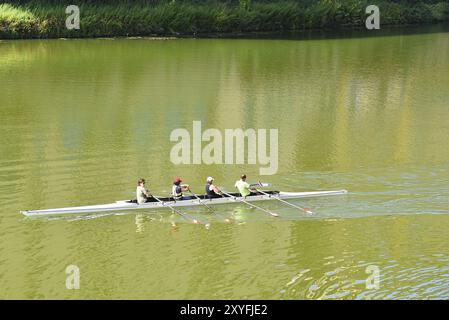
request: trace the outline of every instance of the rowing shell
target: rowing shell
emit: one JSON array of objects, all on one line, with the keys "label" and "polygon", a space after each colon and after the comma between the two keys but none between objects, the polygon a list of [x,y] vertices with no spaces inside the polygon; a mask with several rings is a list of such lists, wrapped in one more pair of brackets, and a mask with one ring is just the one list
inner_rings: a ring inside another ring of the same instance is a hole
[{"label": "rowing shell", "polygon": [[[72,207],[38,210],[33,210],[21,211],[22,214],[26,216],[33,216],[52,215],[74,213],[87,213],[94,212],[117,211],[143,209],[156,209],[168,207],[200,206],[204,203],[210,205],[230,203],[231,197],[222,197],[209,199],[204,196],[198,196],[202,200],[201,203],[198,199],[180,200],[176,201],[171,198],[159,198],[163,202],[152,201],[141,204],[137,204],[135,200],[124,200],[109,204]],[[284,199],[304,198],[326,196],[347,194],[347,190],[338,190],[336,191],[295,192],[285,192],[271,191],[265,195],[260,194],[243,198],[238,195],[240,194],[231,194],[234,200],[237,199],[243,199],[246,201],[252,201],[273,200],[277,198]]]}]

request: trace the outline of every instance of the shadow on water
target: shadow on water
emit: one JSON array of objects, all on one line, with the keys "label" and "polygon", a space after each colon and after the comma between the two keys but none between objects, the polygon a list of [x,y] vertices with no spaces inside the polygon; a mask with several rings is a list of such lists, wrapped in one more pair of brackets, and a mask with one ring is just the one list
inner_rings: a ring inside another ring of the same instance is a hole
[{"label": "shadow on water", "polygon": [[[449,23],[439,23],[441,24],[425,25],[387,26],[377,30],[370,30],[363,28],[355,27],[351,28],[321,29],[312,29],[297,31],[267,32],[234,33],[230,34],[229,33],[199,34],[195,36],[198,38],[210,38],[233,39],[251,39],[304,40],[316,40],[339,39],[352,38],[350,39],[361,38],[383,37],[392,36],[404,36],[424,34],[441,33],[449,32]],[[192,38],[192,36],[181,36],[185,38]]]}]

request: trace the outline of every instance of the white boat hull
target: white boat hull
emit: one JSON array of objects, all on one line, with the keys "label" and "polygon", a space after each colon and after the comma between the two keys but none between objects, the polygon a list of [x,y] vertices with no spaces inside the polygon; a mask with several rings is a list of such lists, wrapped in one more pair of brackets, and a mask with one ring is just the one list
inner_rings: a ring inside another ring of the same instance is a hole
[{"label": "white boat hull", "polygon": [[[33,210],[21,211],[22,214],[26,216],[34,216],[55,215],[73,213],[86,213],[99,212],[114,211],[152,209],[167,208],[170,206],[175,207],[198,206],[202,205],[199,200],[197,199],[190,199],[192,200],[172,201],[168,201],[163,203],[159,202],[151,202],[140,204],[129,202],[129,200],[119,201],[110,204],[83,206],[62,208],[38,210]],[[327,196],[347,194],[347,190],[337,190],[335,191],[296,192],[280,192],[274,195],[259,195],[247,197],[245,199],[247,202],[270,200],[274,200],[278,197],[282,199],[288,199],[303,198]],[[223,198],[217,198],[201,200],[201,202],[210,205],[233,203],[239,202],[238,199],[243,199],[240,197],[227,197]]]}]

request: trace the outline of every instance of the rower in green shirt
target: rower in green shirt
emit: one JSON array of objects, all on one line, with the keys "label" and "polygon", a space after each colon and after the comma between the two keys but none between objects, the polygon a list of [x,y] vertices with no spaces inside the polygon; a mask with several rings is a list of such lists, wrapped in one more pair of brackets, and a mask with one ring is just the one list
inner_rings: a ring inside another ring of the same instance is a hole
[{"label": "rower in green shirt", "polygon": [[238,190],[242,197],[246,197],[252,194],[256,194],[257,192],[250,184],[246,182],[246,178],[247,178],[245,174],[243,174],[240,180],[236,181],[235,186]]}]

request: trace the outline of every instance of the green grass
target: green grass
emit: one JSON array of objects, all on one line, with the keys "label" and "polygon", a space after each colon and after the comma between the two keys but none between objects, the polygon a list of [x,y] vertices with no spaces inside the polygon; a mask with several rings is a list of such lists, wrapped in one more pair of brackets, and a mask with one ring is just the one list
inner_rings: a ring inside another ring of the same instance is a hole
[{"label": "green grass", "polygon": [[[0,38],[35,38],[132,36],[155,35],[186,35],[206,33],[226,33],[268,31],[290,31],[314,28],[330,28],[352,26],[363,28],[366,17],[364,10],[370,2],[366,0],[304,0],[300,1],[286,0],[271,1],[255,0],[210,0],[206,1],[194,0],[133,0],[105,0],[65,1],[55,0],[23,1],[4,1],[0,6]],[[377,2],[380,8],[382,25],[415,24],[449,21],[449,0],[434,1],[430,0],[402,0],[392,1],[382,0]],[[68,30],[65,26],[66,15],[64,10],[68,4],[77,4],[81,9],[81,30]]]}]

